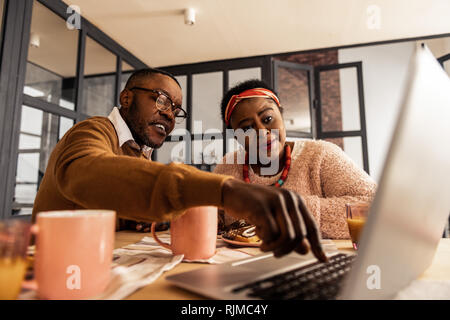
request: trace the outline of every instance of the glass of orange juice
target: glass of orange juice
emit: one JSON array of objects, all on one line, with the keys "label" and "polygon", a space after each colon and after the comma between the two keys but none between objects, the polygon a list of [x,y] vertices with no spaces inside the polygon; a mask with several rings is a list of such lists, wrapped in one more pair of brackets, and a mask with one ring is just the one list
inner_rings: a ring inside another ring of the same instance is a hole
[{"label": "glass of orange juice", "polygon": [[26,222],[17,220],[8,220],[4,221],[0,221],[0,300],[15,300],[19,294],[21,289],[21,285],[24,278],[27,267],[26,253],[30,237],[30,224]]},{"label": "glass of orange juice", "polygon": [[358,244],[369,211],[370,203],[362,202],[346,204],[346,210],[347,222],[352,242],[353,248],[357,251]]}]

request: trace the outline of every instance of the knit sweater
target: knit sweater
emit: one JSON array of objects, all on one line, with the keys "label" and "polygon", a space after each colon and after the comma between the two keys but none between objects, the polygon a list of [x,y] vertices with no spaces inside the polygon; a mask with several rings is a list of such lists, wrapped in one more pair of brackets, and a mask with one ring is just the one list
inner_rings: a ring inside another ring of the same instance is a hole
[{"label": "knit sweater", "polygon": [[[376,184],[370,176],[361,169],[336,145],[325,141],[317,140],[297,140],[294,145],[291,155],[291,166],[283,187],[299,194],[314,217],[323,238],[344,239],[350,238],[346,218],[345,203],[369,202],[373,199],[376,189]],[[225,155],[223,163],[216,166],[214,172],[232,176],[243,181],[243,164],[236,164],[239,158],[238,153],[243,151],[235,151],[233,155]],[[249,165],[249,176],[250,182],[265,185],[270,185],[280,179],[281,172],[275,176],[267,177],[256,175]],[[234,164],[226,164],[227,159],[234,159]],[[233,222],[229,216],[227,223]]]},{"label": "knit sweater", "polygon": [[77,124],[69,130],[57,144],[51,155],[42,181],[34,203],[32,221],[38,212],[50,210],[105,209],[115,210],[119,218],[148,222],[159,222],[168,221],[181,214],[189,207],[200,206],[221,206],[223,182],[231,177],[211,174],[180,163],[172,163],[167,165],[147,160],[141,151],[132,148],[126,143],[119,147],[118,137],[111,121],[105,117],[94,117]]}]

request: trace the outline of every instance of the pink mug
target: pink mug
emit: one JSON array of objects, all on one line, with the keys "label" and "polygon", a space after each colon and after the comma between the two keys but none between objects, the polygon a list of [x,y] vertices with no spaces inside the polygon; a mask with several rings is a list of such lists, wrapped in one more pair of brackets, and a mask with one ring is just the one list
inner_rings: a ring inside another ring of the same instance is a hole
[{"label": "pink mug", "polygon": [[81,299],[92,298],[102,293],[108,284],[110,276],[110,272],[114,242],[116,215],[115,211],[105,210],[74,210],[72,211],[54,211],[42,212],[37,215],[37,222],[31,229],[36,235],[36,249],[34,266],[38,297],[42,299]]},{"label": "pink mug", "polygon": [[207,259],[215,255],[217,234],[217,207],[207,206],[197,207],[188,209],[184,214],[170,223],[171,245],[164,243],[157,237],[155,231],[156,223],[152,224],[151,229],[152,235],[156,242],[165,248],[171,250],[174,255],[184,254],[184,260],[192,260]]}]

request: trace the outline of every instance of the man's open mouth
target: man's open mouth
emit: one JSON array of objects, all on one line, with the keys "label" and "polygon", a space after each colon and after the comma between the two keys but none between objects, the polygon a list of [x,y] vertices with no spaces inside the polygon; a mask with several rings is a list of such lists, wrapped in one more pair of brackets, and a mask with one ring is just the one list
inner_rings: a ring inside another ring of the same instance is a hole
[{"label": "man's open mouth", "polygon": [[159,123],[158,123],[154,122],[156,123],[152,123],[149,125],[156,129],[156,131],[162,135],[167,135],[168,129],[165,124]]}]

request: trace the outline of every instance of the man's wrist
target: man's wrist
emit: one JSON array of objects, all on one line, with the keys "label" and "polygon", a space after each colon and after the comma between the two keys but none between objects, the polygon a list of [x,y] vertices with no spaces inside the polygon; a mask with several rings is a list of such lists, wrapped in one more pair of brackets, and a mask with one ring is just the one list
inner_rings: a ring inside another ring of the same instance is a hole
[{"label": "man's wrist", "polygon": [[228,193],[229,193],[236,181],[237,180],[231,177],[230,179],[227,179],[223,182],[221,190],[221,208],[224,208],[225,204],[225,198]]}]

